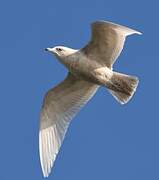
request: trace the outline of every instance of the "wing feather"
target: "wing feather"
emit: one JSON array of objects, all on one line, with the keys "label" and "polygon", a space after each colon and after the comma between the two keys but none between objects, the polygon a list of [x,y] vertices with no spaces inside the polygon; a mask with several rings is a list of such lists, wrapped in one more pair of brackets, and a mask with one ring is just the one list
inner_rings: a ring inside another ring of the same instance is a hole
[{"label": "wing feather", "polygon": [[70,122],[72,119],[77,113],[89,100],[94,95],[98,88],[98,86],[88,82],[82,80],[78,80],[74,78],[70,73],[67,78],[61,83],[57,86],[49,91],[48,92],[45,97],[41,113],[40,127],[39,138],[39,145],[40,157],[41,165],[44,177],[48,177],[49,174],[53,165],[61,145],[64,138]]},{"label": "wing feather", "polygon": [[104,66],[106,66],[110,68],[112,68],[112,66],[120,54],[123,48],[125,42],[126,36],[133,34],[141,34],[141,33],[135,30],[120,25],[105,21],[98,21],[93,23],[92,23],[91,27],[92,31],[92,36],[90,42],[82,50],[89,58],[95,61],[97,61]]}]

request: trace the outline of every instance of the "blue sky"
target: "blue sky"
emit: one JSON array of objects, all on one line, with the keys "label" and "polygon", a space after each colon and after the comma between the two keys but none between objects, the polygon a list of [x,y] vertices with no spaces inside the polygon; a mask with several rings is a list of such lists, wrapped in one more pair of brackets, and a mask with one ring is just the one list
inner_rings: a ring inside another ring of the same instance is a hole
[{"label": "blue sky", "polygon": [[137,0],[130,1],[124,0],[100,0],[60,1],[50,0],[46,1],[42,0],[29,0],[25,1],[19,0],[1,0],[0,5],[0,80],[1,84],[0,97],[1,118],[0,135],[0,180],[8,180],[12,179],[21,180],[43,180],[39,159],[38,148],[38,136],[39,114],[43,96],[47,90],[62,80],[67,75],[67,70],[53,57],[49,54],[45,53],[43,49],[50,46],[63,45],[75,48],[79,48],[83,47],[90,37],[90,23],[95,20],[108,20],[134,28],[143,32],[143,36],[139,36],[135,35],[127,38],[124,50],[115,65],[115,70],[121,72],[138,76],[140,79],[140,83],[136,93],[131,102],[124,106],[119,105],[110,94],[102,87],[95,96],[81,112],[76,117],[72,122],[55,164],[53,171],[49,178],[58,180],[65,179],[74,180],[89,179],[94,180],[98,179],[119,180],[159,180],[159,121],[158,117],[159,95],[158,73],[159,61],[158,46],[159,38],[158,34],[159,30],[158,15],[158,1],[152,0],[151,1]]}]

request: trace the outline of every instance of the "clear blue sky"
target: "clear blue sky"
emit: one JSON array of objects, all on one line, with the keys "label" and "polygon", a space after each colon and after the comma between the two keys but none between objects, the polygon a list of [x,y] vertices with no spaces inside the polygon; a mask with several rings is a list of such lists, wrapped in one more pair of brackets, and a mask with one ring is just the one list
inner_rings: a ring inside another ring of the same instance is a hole
[{"label": "clear blue sky", "polygon": [[132,0],[134,1],[122,0],[81,0],[77,1],[73,0],[69,1],[41,0],[29,0],[25,1],[21,0],[1,0],[0,5],[0,106],[0,120],[1,124],[0,129],[0,180],[8,180],[12,179],[21,180],[43,180],[39,159],[38,148],[38,136],[39,114],[43,96],[47,90],[59,82],[66,76],[67,70],[53,57],[49,54],[45,53],[43,49],[50,46],[63,45],[75,48],[81,48],[89,40],[90,34],[90,23],[95,20],[108,20],[134,28],[143,32],[143,36],[139,36],[135,35],[127,38],[125,48],[115,66],[115,70],[140,77],[140,82],[137,92],[131,102],[124,106],[119,105],[110,94],[104,89],[100,89],[96,95],[80,113],[76,117],[72,122],[60,152],[57,158],[53,172],[48,179],[57,180],[65,179],[70,180],[85,180],[89,179],[94,180],[100,179],[109,180],[159,180],[159,174],[159,94],[158,74],[159,62],[159,42],[158,1]]}]

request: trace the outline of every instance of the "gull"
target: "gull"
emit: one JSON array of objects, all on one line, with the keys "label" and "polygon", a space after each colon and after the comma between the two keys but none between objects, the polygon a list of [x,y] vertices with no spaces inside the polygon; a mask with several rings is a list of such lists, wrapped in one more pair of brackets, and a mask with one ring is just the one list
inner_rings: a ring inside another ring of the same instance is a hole
[{"label": "gull", "polygon": [[44,49],[56,56],[60,63],[62,63],[68,70],[68,75],[64,80],[55,87],[51,89],[46,93],[41,110],[40,118],[39,147],[40,159],[43,175],[44,177],[48,177],[54,164],[55,160],[65,136],[67,130],[70,123],[73,118],[79,111],[94,95],[100,87],[108,88],[108,90],[120,104],[125,104],[130,100],[136,90],[139,81],[137,77],[128,75],[113,71],[113,65],[120,54],[123,48],[126,37],[133,34],[142,34],[137,31],[124,26],[105,21],[96,21],[91,24],[91,30],[92,32],[91,39],[85,47],[78,50],[62,46],[58,46]]}]

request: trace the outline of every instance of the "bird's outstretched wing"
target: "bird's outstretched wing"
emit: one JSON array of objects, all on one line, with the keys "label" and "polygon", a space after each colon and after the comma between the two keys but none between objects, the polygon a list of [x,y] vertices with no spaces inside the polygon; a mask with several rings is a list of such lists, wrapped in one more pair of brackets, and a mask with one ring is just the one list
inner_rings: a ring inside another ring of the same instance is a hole
[{"label": "bird's outstretched wing", "polygon": [[39,145],[40,159],[43,173],[44,177],[47,177],[51,171],[51,169],[53,165],[60,147],[64,138],[67,129],[71,120],[77,113],[91,98],[94,95],[98,88],[98,86],[88,82],[81,80],[77,80],[74,76],[69,73],[66,79],[54,88],[50,90],[49,90],[44,99],[43,107],[42,107],[40,123],[39,141]]},{"label": "bird's outstretched wing", "polygon": [[134,30],[120,25],[105,21],[97,21],[91,24],[92,31],[92,36],[90,41],[82,50],[89,58],[90,59],[97,61],[104,66],[111,68],[115,61],[117,59],[121,52],[123,48],[126,36],[133,34],[142,34],[139,32]]}]

